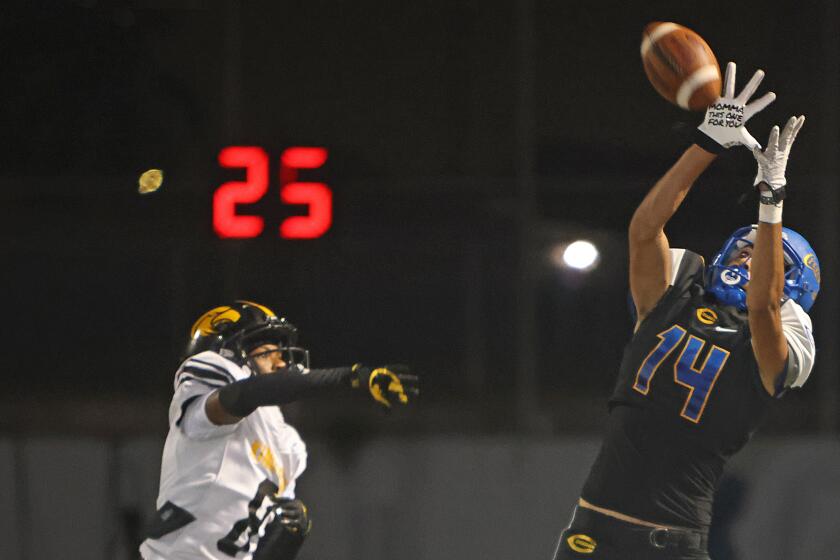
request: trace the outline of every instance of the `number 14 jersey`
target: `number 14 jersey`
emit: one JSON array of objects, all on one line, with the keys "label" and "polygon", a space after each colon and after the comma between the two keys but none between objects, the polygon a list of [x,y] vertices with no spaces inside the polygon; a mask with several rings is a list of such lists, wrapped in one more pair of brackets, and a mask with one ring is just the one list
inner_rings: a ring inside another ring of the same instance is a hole
[{"label": "number 14 jersey", "polygon": [[[610,413],[604,442],[584,487],[582,497],[593,504],[651,522],[703,529],[710,524],[713,493],[727,459],[742,448],[757,428],[774,398],[764,390],[753,351],[747,315],[731,307],[719,305],[705,293],[703,260],[699,255],[683,250],[672,250],[672,276],[669,289],[639,326],[626,347],[615,389],[609,403]],[[788,385],[808,374],[814,357],[809,318],[794,301],[785,302],[784,327],[790,350]]]}]

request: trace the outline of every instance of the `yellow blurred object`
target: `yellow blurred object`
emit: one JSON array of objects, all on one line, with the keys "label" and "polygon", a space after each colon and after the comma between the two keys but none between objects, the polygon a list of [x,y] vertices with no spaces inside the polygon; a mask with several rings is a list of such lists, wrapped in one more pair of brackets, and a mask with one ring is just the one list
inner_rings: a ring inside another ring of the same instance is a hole
[{"label": "yellow blurred object", "polygon": [[153,192],[159,189],[163,181],[163,174],[162,170],[156,169],[150,169],[142,174],[139,179],[139,183],[138,192],[141,194],[145,194]]}]

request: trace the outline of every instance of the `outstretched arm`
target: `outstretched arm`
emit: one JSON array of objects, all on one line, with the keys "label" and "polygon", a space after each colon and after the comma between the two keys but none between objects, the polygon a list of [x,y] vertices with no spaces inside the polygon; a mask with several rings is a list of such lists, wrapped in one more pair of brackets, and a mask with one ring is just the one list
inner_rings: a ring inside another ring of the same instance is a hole
[{"label": "outstretched arm", "polygon": [[260,406],[286,404],[332,388],[350,385],[351,367],[311,370],[306,374],[289,369],[266,375],[259,375],[232,383],[216,391],[207,398],[205,409],[208,417],[214,424],[223,425],[236,423]]},{"label": "outstretched arm", "polygon": [[749,119],[768,105],[775,99],[775,93],[768,93],[752,103],[747,103],[764,77],[764,71],[758,70],[737,97],[734,92],[735,86],[736,64],[730,61],[725,74],[723,96],[708,108],[703,122],[698,128],[696,141],[652,188],[635,212],[629,227],[630,281],[631,292],[638,315],[638,325],[652,309],[668,288],[671,273],[670,266],[669,244],[663,228],[679,207],[696,180],[721,151],[735,145],[744,145],[750,148],[759,145],[744,126]]},{"label": "outstretched arm", "polygon": [[410,374],[405,366],[389,366],[371,368],[357,364],[351,367],[327,369],[314,369],[304,373],[294,370],[282,370],[268,375],[259,375],[232,383],[215,391],[207,398],[205,409],[208,419],[216,425],[234,424],[261,406],[282,405],[336,388],[343,387],[364,390],[377,402],[390,409],[392,401],[408,404],[409,396],[415,396],[419,393],[417,376]]},{"label": "outstretched arm", "polygon": [[760,191],[759,222],[750,267],[750,279],[747,291],[747,306],[753,348],[763,385],[769,394],[776,395],[778,377],[785,371],[789,351],[781,320],[781,302],[784,286],[784,256],[782,248],[782,199],[786,182],[785,171],[789,153],[798,131],[804,123],[804,117],[791,117],[780,136],[778,126],[772,128],[766,150],[754,149],[759,169],[756,181]]},{"label": "outstretched arm", "polygon": [[656,184],[648,193],[633,215],[629,228],[630,287],[640,323],[664,294],[669,284],[670,270],[669,244],[663,228],[676,211],[696,180],[717,155],[708,152],[696,145],[692,145]]}]

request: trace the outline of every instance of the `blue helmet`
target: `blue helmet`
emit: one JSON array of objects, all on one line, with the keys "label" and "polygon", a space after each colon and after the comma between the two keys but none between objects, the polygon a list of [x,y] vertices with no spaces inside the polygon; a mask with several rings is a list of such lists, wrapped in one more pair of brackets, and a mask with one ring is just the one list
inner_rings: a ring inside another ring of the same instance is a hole
[{"label": "blue helmet", "polygon": [[[746,310],[746,293],[743,288],[749,280],[749,273],[745,266],[730,266],[726,264],[746,245],[752,246],[755,239],[757,226],[753,225],[739,228],[728,238],[707,269],[706,276],[707,290],[712,293],[721,304],[734,306],[741,310]],[[804,237],[789,228],[783,227],[782,239],[785,264],[785,275],[784,290],[785,298],[794,300],[807,312],[811,308],[818,293],[820,285],[820,266],[814,250]]]}]

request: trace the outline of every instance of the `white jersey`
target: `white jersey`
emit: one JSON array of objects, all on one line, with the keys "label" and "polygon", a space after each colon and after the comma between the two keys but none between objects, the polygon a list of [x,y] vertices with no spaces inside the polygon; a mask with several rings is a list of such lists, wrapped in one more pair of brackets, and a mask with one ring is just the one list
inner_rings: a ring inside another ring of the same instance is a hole
[{"label": "white jersey", "polygon": [[210,393],[226,384],[249,377],[250,372],[218,354],[207,351],[188,358],[177,370],[174,381],[175,391],[169,410],[169,431],[163,451],[159,495],[157,500],[158,518],[169,523],[178,518],[184,521],[172,523],[175,528],[156,538],[148,537],[139,548],[144,560],[208,559],[231,560],[250,560],[266,525],[274,519],[276,498],[294,498],[295,481],[306,467],[306,448],[297,431],[285,422],[279,407],[261,407],[234,425],[215,426],[206,419],[204,404]]}]

